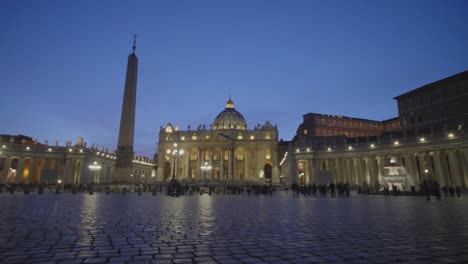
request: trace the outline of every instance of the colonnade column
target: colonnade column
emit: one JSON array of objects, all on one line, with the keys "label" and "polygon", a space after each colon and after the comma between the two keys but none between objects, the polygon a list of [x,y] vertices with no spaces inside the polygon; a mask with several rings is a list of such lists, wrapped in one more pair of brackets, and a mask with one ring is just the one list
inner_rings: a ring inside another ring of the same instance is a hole
[{"label": "colonnade column", "polygon": [[345,159],[346,168],[347,174],[345,178],[346,178],[346,182],[351,186],[353,186],[352,177],[353,172],[352,159]]},{"label": "colonnade column", "polygon": [[434,174],[437,175],[441,185],[442,186],[446,184],[449,184],[449,182],[445,176],[444,178],[444,171],[442,167],[441,162],[440,151],[434,151],[433,154],[434,166],[434,170],[435,168]]},{"label": "colonnade column", "polygon": [[16,178],[15,182],[18,183],[22,182],[21,181],[21,179],[23,175],[23,165],[24,167],[23,161],[24,163],[23,159],[25,159],[20,157],[18,159],[18,166],[16,172]]},{"label": "colonnade column", "polygon": [[32,180],[35,168],[35,160],[34,158],[30,158],[30,162],[29,169],[28,178],[25,183],[32,183]]},{"label": "colonnade column", "polygon": [[463,176],[462,174],[463,180],[463,186],[464,188],[468,188],[468,149],[460,149],[460,155],[461,153],[463,157],[461,160],[463,161],[461,162],[463,169]]},{"label": "colonnade column", "polygon": [[335,183],[342,182],[341,177],[340,171],[341,167],[340,165],[340,161],[337,157],[335,160],[335,166],[336,180],[334,181]]},{"label": "colonnade column", "polygon": [[449,162],[450,169],[451,175],[450,173],[451,178],[451,182],[453,187],[461,185],[460,184],[459,177],[456,177],[460,174],[457,168],[456,163],[457,165],[457,160],[454,154],[454,151],[450,151],[448,152]]},{"label": "colonnade column", "polygon": [[0,183],[7,183],[8,179],[8,175],[10,167],[11,167],[11,163],[12,159],[11,157],[6,157],[5,159],[3,175],[2,179],[0,179]]},{"label": "colonnade column", "polygon": [[248,158],[246,157],[250,156],[249,153],[251,152],[245,149],[244,150],[244,155],[243,159],[244,167],[243,180],[247,179],[249,175],[248,174]]},{"label": "colonnade column", "polygon": [[318,165],[318,159],[313,159],[313,158],[311,159],[307,159],[304,165],[305,165],[304,171],[308,173],[307,174],[304,183],[307,184],[311,184],[316,183],[316,169],[317,169],[316,165]]},{"label": "colonnade column", "polygon": [[417,175],[417,179],[421,182],[423,181],[425,177],[423,173],[424,168],[423,167],[424,163],[423,158],[424,153],[414,153],[414,158],[416,175]]},{"label": "colonnade column", "polygon": [[375,161],[375,157],[372,156],[367,158],[368,162],[369,178],[369,186],[372,188],[376,187],[376,174]]},{"label": "colonnade column", "polygon": [[379,184],[381,184],[383,183],[382,178],[384,174],[384,167],[385,157],[381,156],[377,156],[377,161],[378,169],[377,167],[378,174],[377,176]]}]

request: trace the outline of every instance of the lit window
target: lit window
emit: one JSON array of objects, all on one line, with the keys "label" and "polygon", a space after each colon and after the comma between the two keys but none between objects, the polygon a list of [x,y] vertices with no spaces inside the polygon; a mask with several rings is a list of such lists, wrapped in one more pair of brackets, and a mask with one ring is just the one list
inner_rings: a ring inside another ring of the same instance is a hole
[{"label": "lit window", "polygon": [[181,136],[181,140],[184,141],[185,141],[185,136]]},{"label": "lit window", "polygon": [[198,150],[196,148],[192,148],[191,150],[190,157],[191,160],[198,160]]},{"label": "lit window", "polygon": [[255,138],[255,136],[254,135],[250,135],[250,140],[254,140]]},{"label": "lit window", "polygon": [[307,135],[308,134],[308,130],[306,129],[304,129],[303,133],[304,131],[304,135]]},{"label": "lit window", "polygon": [[271,149],[267,148],[266,150],[265,148],[265,159],[270,160],[271,158]]},{"label": "lit window", "polygon": [[236,160],[244,160],[244,153],[243,148],[240,148],[236,149]]},{"label": "lit window", "polygon": [[238,134],[237,137],[237,139],[242,140],[243,138],[243,134]]},{"label": "lit window", "polygon": [[220,158],[220,151],[221,150],[217,149],[214,151],[213,158],[215,160],[219,160]]},{"label": "lit window", "polygon": [[269,133],[265,133],[265,138],[266,140],[270,140],[271,138],[271,134]]},{"label": "lit window", "polygon": [[206,134],[205,139],[209,140],[207,139],[210,139],[210,137],[211,136],[207,135]]},{"label": "lit window", "polygon": [[197,134],[194,133],[192,136],[192,140],[197,140]]}]

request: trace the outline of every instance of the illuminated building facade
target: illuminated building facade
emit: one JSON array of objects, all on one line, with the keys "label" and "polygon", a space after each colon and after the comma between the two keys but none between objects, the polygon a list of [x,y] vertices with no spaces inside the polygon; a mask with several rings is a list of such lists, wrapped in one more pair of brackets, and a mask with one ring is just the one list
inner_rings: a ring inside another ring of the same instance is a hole
[{"label": "illuminated building facade", "polygon": [[468,137],[463,130],[468,121],[468,72],[464,72],[429,84],[394,98],[398,101],[399,116],[382,122],[349,117],[314,114],[305,114],[303,123],[299,127],[295,137],[281,153],[281,176],[289,183],[297,182],[302,184],[323,183],[348,183],[352,186],[367,187],[371,189],[381,189],[383,184],[396,185],[401,189],[408,190],[414,185],[417,189],[424,180],[432,181],[437,180],[441,185],[468,187]]},{"label": "illuminated building facade", "polygon": [[[184,131],[179,130],[178,126],[174,126],[170,123],[160,129],[158,148],[158,162],[159,166],[157,175],[161,181],[167,181],[173,178],[189,181],[208,181],[214,183],[221,183],[229,181],[240,183],[250,183],[268,180],[274,183],[278,183],[278,134],[277,127],[272,125],[268,121],[263,125],[257,125],[251,130],[247,129],[247,124],[242,114],[235,109],[233,101],[229,98],[224,110],[218,114],[213,123],[208,128],[201,124],[194,130],[190,126]],[[204,171],[200,169],[204,164],[211,165],[211,170]],[[183,149],[183,154],[175,156],[174,153],[180,153]]]},{"label": "illuminated building facade", "polygon": [[[78,138],[77,142],[73,145],[71,141],[67,142],[65,146],[53,145],[49,145],[48,142],[40,143],[27,136],[22,136],[0,135],[0,183],[4,184],[19,183],[30,184],[49,183],[54,184],[59,182],[65,184],[114,183],[114,170],[116,159],[115,153],[111,153],[108,149],[103,149],[99,150],[97,146],[88,146],[84,143],[82,138]],[[142,157],[133,157],[132,180],[133,183],[152,183],[155,179],[155,161]],[[91,166],[99,165],[95,167]]]}]

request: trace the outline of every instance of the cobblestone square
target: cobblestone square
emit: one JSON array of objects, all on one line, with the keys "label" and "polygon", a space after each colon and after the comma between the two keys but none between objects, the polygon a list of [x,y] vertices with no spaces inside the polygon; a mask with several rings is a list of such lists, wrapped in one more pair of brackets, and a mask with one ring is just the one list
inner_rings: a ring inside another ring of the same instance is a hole
[{"label": "cobblestone square", "polygon": [[96,193],[92,195],[81,194],[0,194],[0,263],[333,263],[468,263],[468,201],[467,197],[427,201],[422,197],[412,197],[404,196],[392,197],[357,195],[347,198],[317,197],[292,197],[291,193],[277,192],[272,197],[262,196],[233,195],[168,197],[160,194],[153,196],[149,193],[128,195]]}]

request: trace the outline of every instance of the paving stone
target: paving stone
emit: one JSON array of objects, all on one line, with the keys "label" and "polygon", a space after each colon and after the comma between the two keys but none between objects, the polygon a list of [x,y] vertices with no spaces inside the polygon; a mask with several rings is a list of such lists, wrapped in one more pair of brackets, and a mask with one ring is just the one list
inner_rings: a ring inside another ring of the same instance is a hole
[{"label": "paving stone", "polygon": [[97,192],[92,196],[64,194],[47,194],[33,199],[29,196],[0,194],[0,255],[0,263],[40,263],[44,262],[63,263],[206,263],[361,263],[467,263],[468,233],[468,216],[465,212],[468,205],[468,197],[427,202],[421,197],[390,197],[363,195],[346,198],[314,197],[293,197],[282,192],[277,192],[271,197],[239,195],[187,196],[176,198],[160,195],[155,200],[153,196],[120,195],[108,196]]}]

